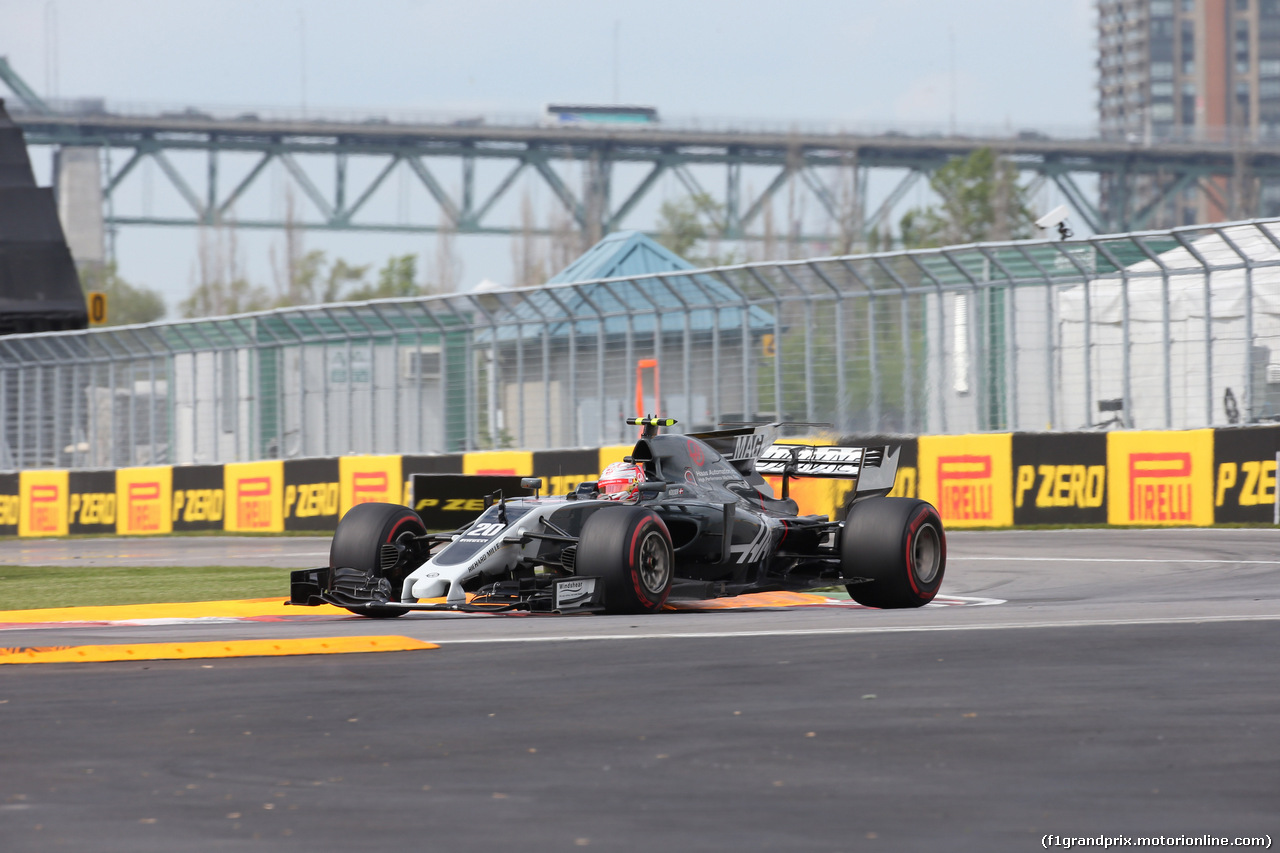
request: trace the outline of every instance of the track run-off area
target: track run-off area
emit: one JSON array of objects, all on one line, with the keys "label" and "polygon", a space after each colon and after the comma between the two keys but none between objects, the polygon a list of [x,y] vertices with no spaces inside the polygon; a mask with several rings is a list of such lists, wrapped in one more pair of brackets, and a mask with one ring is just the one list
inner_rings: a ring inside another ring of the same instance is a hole
[{"label": "track run-off area", "polygon": [[[190,604],[159,616],[142,612],[17,624],[0,612],[0,646],[6,649],[260,643],[300,649],[304,654],[0,665],[0,848],[6,851],[401,850],[1025,850],[1042,848],[1046,837],[1277,837],[1280,822],[1280,531],[1265,529],[950,532],[941,604],[910,611],[880,611],[815,598],[805,606],[680,610],[645,616],[413,615],[374,621],[320,608],[282,608],[270,601],[228,615]],[[149,565],[280,566],[280,602],[288,596],[288,570],[327,563],[328,538],[220,538],[12,541],[4,545],[4,564],[99,566],[106,585],[114,568]],[[340,644],[346,654],[317,653],[304,642]],[[398,651],[358,651],[381,638]]]}]

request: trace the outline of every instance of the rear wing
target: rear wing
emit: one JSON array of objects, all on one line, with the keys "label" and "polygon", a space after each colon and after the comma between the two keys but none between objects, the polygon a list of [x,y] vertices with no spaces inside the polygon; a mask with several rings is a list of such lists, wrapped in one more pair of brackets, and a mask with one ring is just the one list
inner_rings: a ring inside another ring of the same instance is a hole
[{"label": "rear wing", "polygon": [[783,497],[787,495],[789,477],[800,477],[855,480],[855,493],[862,495],[877,493],[886,494],[894,487],[900,449],[887,446],[865,447],[821,446],[772,444],[755,461],[755,471],[762,475],[783,477]]}]

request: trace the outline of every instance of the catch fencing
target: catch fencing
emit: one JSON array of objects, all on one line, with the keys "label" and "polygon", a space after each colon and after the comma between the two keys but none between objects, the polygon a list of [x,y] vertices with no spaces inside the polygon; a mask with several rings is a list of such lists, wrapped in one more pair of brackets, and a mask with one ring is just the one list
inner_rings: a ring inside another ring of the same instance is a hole
[{"label": "catch fencing", "polygon": [[731,422],[783,420],[828,425],[838,435],[928,434],[1121,428],[1178,429],[1264,422],[1280,417],[1280,219],[1056,241],[1023,241],[742,265],[530,288],[282,309],[228,317],[0,338],[0,470],[223,463],[360,454],[420,454],[600,446],[628,441],[625,416],[648,413],[676,417],[687,432]]}]

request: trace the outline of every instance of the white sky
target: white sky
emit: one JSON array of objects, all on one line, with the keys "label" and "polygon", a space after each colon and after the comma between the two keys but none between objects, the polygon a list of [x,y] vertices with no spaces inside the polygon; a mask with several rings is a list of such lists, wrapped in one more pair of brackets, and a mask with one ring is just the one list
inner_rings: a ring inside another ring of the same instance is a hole
[{"label": "white sky", "polygon": [[[112,104],[205,105],[326,109],[536,114],[547,101],[614,102],[615,80],[619,102],[655,105],[664,117],[823,121],[847,125],[947,126],[953,107],[960,130],[1037,128],[1080,132],[1095,122],[1094,15],[1091,0],[789,0],[653,0],[643,3],[596,0],[429,2],[425,0],[288,0],[0,0],[0,54],[43,96],[104,97]],[[190,287],[197,237],[192,229],[123,229],[116,244],[124,277],[162,291],[173,305]],[[357,262],[379,265],[392,253],[431,253],[434,237],[309,234],[305,244]],[[459,238],[464,287],[483,279],[510,280],[510,241],[503,237]],[[281,236],[264,232],[239,240],[244,263],[257,283],[271,284],[271,248],[280,253]],[[47,153],[32,152],[39,180],[48,181]],[[643,228],[653,221],[642,210],[627,224]],[[684,195],[676,184],[662,188],[658,198]]]}]

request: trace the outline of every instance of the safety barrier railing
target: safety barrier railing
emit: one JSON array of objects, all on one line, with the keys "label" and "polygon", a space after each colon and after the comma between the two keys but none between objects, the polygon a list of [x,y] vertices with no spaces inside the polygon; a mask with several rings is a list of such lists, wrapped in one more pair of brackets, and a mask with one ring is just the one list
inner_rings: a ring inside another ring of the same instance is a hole
[{"label": "safety barrier railing", "polygon": [[292,308],[235,316],[0,338],[0,469],[91,468],[157,464],[212,464],[343,455],[601,446],[625,440],[624,418],[640,403],[647,412],[676,417],[687,431],[733,421],[779,420],[829,424],[839,434],[916,434],[1124,428],[1175,429],[1267,422],[1280,416],[1280,223],[1266,220],[1056,241],[1021,241],[738,265],[560,285]]}]

